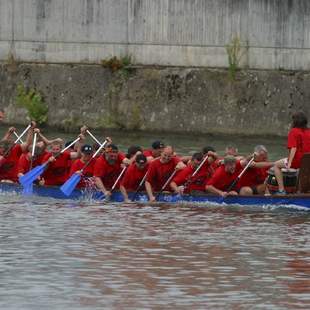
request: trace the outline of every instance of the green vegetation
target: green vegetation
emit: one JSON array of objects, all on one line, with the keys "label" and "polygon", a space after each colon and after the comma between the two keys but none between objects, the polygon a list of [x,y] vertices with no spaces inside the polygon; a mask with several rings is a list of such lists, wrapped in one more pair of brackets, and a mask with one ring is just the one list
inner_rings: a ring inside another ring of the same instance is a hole
[{"label": "green vegetation", "polygon": [[229,75],[232,80],[235,80],[237,70],[239,69],[239,66],[241,59],[246,51],[242,45],[241,42],[240,38],[236,36],[231,40],[230,44],[226,45],[226,49],[228,57],[228,65]]},{"label": "green vegetation", "polygon": [[124,56],[119,58],[115,56],[107,59],[102,60],[101,63],[103,67],[108,68],[113,72],[115,72],[120,71],[123,75],[127,76],[129,75],[131,71],[130,67],[132,63],[132,57],[128,55],[126,55]]},{"label": "green vegetation", "polygon": [[42,125],[46,123],[47,121],[48,106],[44,103],[44,100],[42,96],[38,91],[33,88],[28,90],[21,84],[19,84],[17,88],[17,94],[16,101],[18,106],[26,109],[28,113],[28,115],[31,120],[35,120],[38,124]]}]

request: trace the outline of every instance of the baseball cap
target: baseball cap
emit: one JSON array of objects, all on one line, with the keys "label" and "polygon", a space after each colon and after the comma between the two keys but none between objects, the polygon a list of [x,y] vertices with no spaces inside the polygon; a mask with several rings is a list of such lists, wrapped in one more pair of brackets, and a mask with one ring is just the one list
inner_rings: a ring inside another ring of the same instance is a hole
[{"label": "baseball cap", "polygon": [[165,147],[164,143],[158,140],[156,142],[155,140],[152,144],[152,148],[155,149],[159,149]]},{"label": "baseball cap", "polygon": [[135,161],[140,164],[143,164],[147,162],[147,160],[146,156],[142,154],[138,154],[136,157]]},{"label": "baseball cap", "polygon": [[81,151],[83,153],[87,154],[91,154],[93,151],[93,147],[90,145],[85,144],[85,145],[82,146]]}]

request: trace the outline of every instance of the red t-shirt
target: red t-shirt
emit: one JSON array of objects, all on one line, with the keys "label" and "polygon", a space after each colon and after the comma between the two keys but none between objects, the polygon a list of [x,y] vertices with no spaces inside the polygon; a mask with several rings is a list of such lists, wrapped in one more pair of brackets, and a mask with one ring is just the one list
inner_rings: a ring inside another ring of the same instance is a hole
[{"label": "red t-shirt", "polygon": [[241,177],[238,183],[238,184],[240,188],[246,186],[253,187],[264,183],[265,180],[268,175],[268,169],[270,168],[265,168],[249,167],[246,171]]},{"label": "red t-shirt", "polygon": [[[58,156],[54,162],[48,164],[47,168],[43,174],[43,177],[45,181],[45,185],[62,185],[67,180],[68,176],[68,162],[71,161],[71,152],[67,151],[64,152]],[[52,155],[49,151],[43,158],[43,163],[45,163]]]},{"label": "red t-shirt", "polygon": [[[214,174],[211,178],[207,183],[207,185],[212,185],[216,188],[222,191],[226,191],[229,187],[235,180],[238,176],[242,169],[242,167],[239,161],[237,161],[236,166],[235,173],[231,174],[225,171],[225,167],[226,166],[222,165],[218,168],[217,169]],[[234,188],[231,190],[237,190],[240,188],[239,181]]]},{"label": "red t-shirt", "polygon": [[178,186],[186,184],[188,185],[185,188],[185,192],[188,193],[195,190],[198,191],[204,191],[206,183],[210,176],[209,169],[209,167],[206,160],[206,162],[205,163],[196,174],[195,176],[191,177],[193,173],[194,173],[196,169],[195,169],[190,165],[178,172],[172,181],[176,183]]},{"label": "red t-shirt", "polygon": [[290,149],[295,147],[296,148],[296,152],[292,162],[291,168],[295,168],[296,169],[300,168],[301,160],[304,154],[310,152],[310,129],[292,128],[289,133],[288,136],[287,144],[287,148]]},{"label": "red t-shirt", "polygon": [[[94,159],[92,160],[91,160],[89,165],[83,170],[83,175],[82,173],[81,179],[77,186],[77,187],[81,188],[82,187],[86,187],[87,185],[86,178],[89,178],[93,176],[95,163],[96,160]],[[80,160],[82,159],[75,159],[72,164],[71,167],[69,175],[70,176],[76,172],[77,171],[82,170],[85,165],[85,163]]]},{"label": "red t-shirt", "polygon": [[154,157],[153,153],[151,149],[148,149],[143,151],[143,155],[147,157]]},{"label": "red t-shirt", "polygon": [[[177,164],[180,160],[178,157],[174,156],[168,163],[162,163],[159,158],[155,160],[150,163],[149,169],[146,180],[150,183],[154,191],[160,191],[163,186],[166,182],[173,172]],[[168,184],[164,190],[171,190],[169,184]]]},{"label": "red t-shirt", "polygon": [[[18,163],[18,173],[20,173],[24,174],[28,172],[30,168],[31,162],[30,158],[29,157],[29,153],[23,153],[20,157]],[[47,152],[45,152],[35,158],[35,160],[33,160],[32,167],[33,168],[37,166],[42,164],[43,159]]]},{"label": "red t-shirt", "polygon": [[[115,164],[111,165],[108,163],[104,156],[104,155],[97,158],[94,168],[94,176],[96,177],[100,177],[102,181],[104,186],[108,189],[111,189],[120,174],[121,170],[122,170],[121,166],[122,162],[125,157],[123,153],[118,153],[118,158]],[[117,188],[119,188],[119,181],[116,187]]]},{"label": "red t-shirt", "polygon": [[125,173],[121,183],[121,185],[125,187],[126,189],[127,190],[132,191],[136,191],[141,181],[147,172],[148,168],[148,165],[147,165],[141,170],[142,169],[138,169],[137,165],[134,163],[132,163],[128,168]]},{"label": "red t-shirt", "polygon": [[18,174],[18,163],[19,159],[22,154],[22,149],[20,144],[15,144],[11,149],[9,153],[0,163],[0,180],[10,180],[16,182],[18,181],[17,172]]}]

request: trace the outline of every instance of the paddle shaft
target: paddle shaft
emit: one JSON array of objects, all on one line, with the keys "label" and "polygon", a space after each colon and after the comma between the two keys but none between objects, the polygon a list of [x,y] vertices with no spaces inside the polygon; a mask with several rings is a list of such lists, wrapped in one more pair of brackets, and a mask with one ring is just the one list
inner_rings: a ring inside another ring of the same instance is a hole
[{"label": "paddle shaft", "polygon": [[254,160],[254,158],[253,156],[241,172],[237,177],[227,189],[226,192],[228,192],[232,190],[235,186],[242,176],[246,171],[250,165],[251,165]]},{"label": "paddle shaft", "polygon": [[138,186],[133,196],[133,200],[135,200],[136,196],[140,190],[143,185],[145,181],[147,176],[147,171],[144,176]]},{"label": "paddle shaft", "polygon": [[115,182],[112,187],[110,192],[112,192],[115,188],[119,181],[123,175],[125,171],[127,168],[127,166],[125,166],[122,170]]},{"label": "paddle shaft", "polygon": [[17,142],[21,141],[22,138],[29,129],[30,129],[31,125],[30,123],[25,129],[19,137],[16,133],[16,136],[17,138],[14,142],[14,144],[19,143]]},{"label": "paddle shaft", "polygon": [[18,138],[21,143],[25,143],[23,141],[16,132],[15,130],[14,132],[14,136],[15,134],[16,138]]},{"label": "paddle shaft", "polygon": [[29,170],[31,170],[33,165],[33,159],[35,151],[36,144],[37,138],[37,133],[35,133],[34,136],[33,142],[31,155],[30,168]]},{"label": "paddle shaft", "polygon": [[199,171],[204,164],[208,159],[208,156],[206,156],[196,169],[193,174],[189,177],[186,183],[184,184],[184,188],[185,188],[192,182],[191,180]]},{"label": "paddle shaft", "polygon": [[86,130],[86,131],[94,141],[100,145],[101,145],[101,142],[88,130]]},{"label": "paddle shaft", "polygon": [[156,198],[157,198],[166,187],[171,181],[175,175],[178,170],[176,169],[175,169],[165,183],[162,187],[160,191],[157,193]]}]

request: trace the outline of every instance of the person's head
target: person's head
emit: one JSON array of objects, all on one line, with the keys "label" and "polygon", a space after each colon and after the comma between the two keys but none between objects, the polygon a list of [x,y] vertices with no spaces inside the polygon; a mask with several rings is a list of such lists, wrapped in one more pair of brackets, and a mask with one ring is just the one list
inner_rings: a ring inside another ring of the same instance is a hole
[{"label": "person's head", "polygon": [[238,148],[232,145],[228,145],[225,149],[225,156],[228,155],[234,156],[238,156]]},{"label": "person's head", "polygon": [[202,151],[203,155],[209,154],[207,153],[210,151],[215,153],[216,152],[215,148],[214,148],[211,146],[206,146],[204,147],[203,147]]},{"label": "person's head", "polygon": [[225,171],[231,174],[233,174],[235,172],[236,168],[236,163],[237,161],[235,157],[231,155],[227,155],[224,159],[224,161]]},{"label": "person's head", "polygon": [[199,152],[195,153],[192,156],[191,161],[194,168],[197,168],[201,162],[203,158],[203,153]]},{"label": "person's head", "polygon": [[265,146],[263,145],[258,145],[254,147],[255,160],[256,162],[260,162],[267,161],[268,159],[268,152]]},{"label": "person's head", "polygon": [[108,163],[111,165],[115,164],[118,158],[118,148],[117,146],[113,144],[109,144],[105,149],[105,157]]},{"label": "person's head", "polygon": [[135,162],[138,169],[142,170],[146,167],[147,163],[147,159],[145,155],[141,154],[138,154],[136,157]]},{"label": "person's head", "polygon": [[12,142],[10,141],[4,140],[6,141],[0,141],[0,154],[1,156],[6,155],[6,154],[10,149],[12,146]]},{"label": "person's head", "polygon": [[142,153],[142,148],[140,146],[134,145],[129,147],[127,152],[126,157],[129,159],[136,155],[138,152],[141,153]]},{"label": "person's head", "polygon": [[172,147],[170,146],[166,146],[163,150],[161,154],[160,160],[162,163],[166,163],[170,162],[171,158],[172,159],[174,152]]},{"label": "person's head", "polygon": [[60,141],[54,141],[51,145],[51,152],[54,157],[56,155],[59,154],[62,149],[63,145]]},{"label": "person's head", "polygon": [[163,142],[157,140],[152,143],[152,149],[153,157],[155,158],[160,156],[165,146]]},{"label": "person's head", "polygon": [[292,128],[307,128],[308,119],[307,118],[306,114],[302,111],[297,111],[299,112],[295,112],[292,116]]},{"label": "person's head", "polygon": [[83,160],[88,160],[92,157],[93,153],[93,147],[90,145],[86,144],[82,146],[81,151],[82,156]]}]

